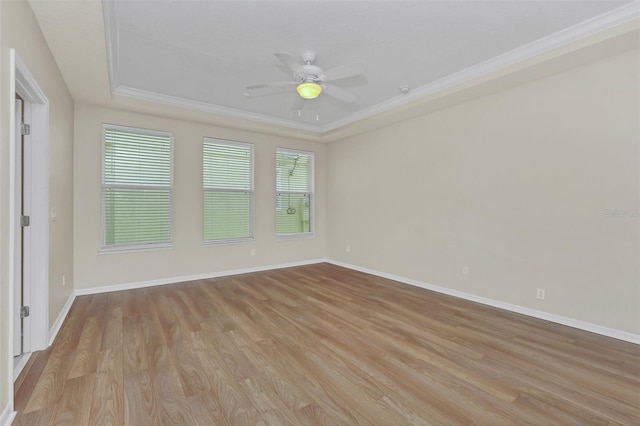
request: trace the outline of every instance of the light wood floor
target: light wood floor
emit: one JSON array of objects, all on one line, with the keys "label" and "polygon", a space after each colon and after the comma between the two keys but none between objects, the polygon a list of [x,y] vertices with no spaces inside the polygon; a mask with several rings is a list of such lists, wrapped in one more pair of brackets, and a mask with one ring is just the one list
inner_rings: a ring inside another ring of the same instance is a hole
[{"label": "light wood floor", "polygon": [[428,424],[537,424],[541,425],[576,424],[640,424],[640,346],[460,300],[331,265],[321,264],[280,270],[77,298],[52,348],[34,355],[16,383],[17,424],[147,425],[362,424],[383,425]]}]

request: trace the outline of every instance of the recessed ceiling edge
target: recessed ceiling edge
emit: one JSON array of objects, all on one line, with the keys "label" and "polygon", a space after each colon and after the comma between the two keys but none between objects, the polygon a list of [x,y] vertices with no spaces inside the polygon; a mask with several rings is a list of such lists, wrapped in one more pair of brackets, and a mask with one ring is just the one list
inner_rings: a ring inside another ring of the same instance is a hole
[{"label": "recessed ceiling edge", "polygon": [[113,35],[117,35],[117,24],[114,17],[114,1],[104,0],[103,4],[109,80],[111,93],[137,99],[201,111],[219,115],[293,129],[306,131],[319,136],[373,116],[456,87],[541,55],[570,44],[640,18],[640,3],[634,2],[605,13],[505,53],[421,87],[414,89],[408,94],[399,96],[352,114],[347,117],[322,126],[307,124],[202,102],[155,93],[119,85],[115,76],[118,53],[117,38],[113,44]]}]

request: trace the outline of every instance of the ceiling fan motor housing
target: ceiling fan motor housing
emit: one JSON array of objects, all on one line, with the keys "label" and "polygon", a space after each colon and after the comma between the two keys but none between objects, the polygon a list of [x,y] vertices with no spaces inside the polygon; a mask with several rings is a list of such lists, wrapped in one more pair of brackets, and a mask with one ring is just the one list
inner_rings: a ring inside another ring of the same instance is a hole
[{"label": "ceiling fan motor housing", "polygon": [[320,67],[313,65],[302,65],[301,68],[300,73],[294,75],[294,79],[296,77],[302,81],[309,81],[318,82],[320,79],[321,74],[322,76],[323,71]]}]

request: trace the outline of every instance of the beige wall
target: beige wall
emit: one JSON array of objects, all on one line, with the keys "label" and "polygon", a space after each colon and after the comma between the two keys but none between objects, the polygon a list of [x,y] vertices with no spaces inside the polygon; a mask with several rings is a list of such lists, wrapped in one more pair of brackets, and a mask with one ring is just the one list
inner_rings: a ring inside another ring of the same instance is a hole
[{"label": "beige wall", "polygon": [[[414,119],[332,143],[328,151],[328,257],[351,264],[636,334],[640,333],[639,217],[606,217],[605,209],[639,211],[639,187],[640,53],[635,50]],[[546,289],[546,301],[536,300],[536,288]],[[462,275],[462,265],[470,266],[469,276]]]},{"label": "beige wall", "polygon": [[[72,194],[73,174],[73,102],[65,83],[51,54],[30,8],[26,1],[1,2],[0,3],[1,80],[0,85],[0,127],[1,131],[0,160],[0,233],[2,237],[0,243],[0,380],[0,411],[8,402],[8,389],[4,384],[11,381],[12,371],[8,371],[9,355],[7,348],[9,333],[8,327],[9,287],[8,271],[9,253],[8,223],[9,215],[9,108],[11,95],[10,90],[9,48],[14,48],[32,73],[50,102],[50,206],[57,208],[57,220],[50,223],[50,266],[49,270],[50,324],[55,320],[72,291],[73,252],[72,247],[73,207]],[[62,274],[67,275],[67,287],[62,287]]]},{"label": "beige wall", "polygon": [[[323,258],[326,250],[325,237],[326,210],[325,191],[325,157],[326,145],[195,123],[109,109],[78,103],[75,108],[74,221],[74,273],[76,289],[88,289],[94,287],[180,277]],[[174,250],[100,255],[101,233],[101,140],[102,123],[107,123],[174,132],[174,195],[173,208]],[[202,247],[202,145],[204,136],[253,143],[255,148],[255,243]],[[275,241],[275,152],[277,146],[315,152],[316,238],[287,241]],[[252,248],[256,251],[255,256],[249,256]]]}]

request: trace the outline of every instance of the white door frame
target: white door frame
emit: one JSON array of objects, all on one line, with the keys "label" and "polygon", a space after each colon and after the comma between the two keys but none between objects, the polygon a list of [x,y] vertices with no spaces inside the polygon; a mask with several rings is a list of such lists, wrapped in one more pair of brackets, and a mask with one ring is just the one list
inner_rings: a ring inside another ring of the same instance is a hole
[{"label": "white door frame", "polygon": [[[29,226],[22,229],[18,227],[14,229],[15,233],[12,237],[14,244],[12,251],[16,254],[13,259],[14,276],[13,281],[14,298],[13,311],[13,357],[23,354],[27,354],[31,351],[30,344],[30,316],[20,319],[20,306],[30,306],[29,292],[22,293],[22,287],[30,290],[30,241],[31,231]],[[29,216],[31,211],[30,206],[31,198],[31,138],[28,134],[22,135],[16,131],[14,143],[14,149],[16,153],[14,175],[15,196],[13,205],[15,218],[19,218],[23,214]],[[16,99],[15,103],[16,107],[14,125],[17,130],[23,122],[29,124],[32,122],[30,103]]]},{"label": "white door frame", "polygon": [[[20,226],[20,219],[16,212],[16,201],[20,201],[16,178],[16,173],[19,167],[15,141],[18,131],[15,122],[15,92],[31,105],[31,142],[32,146],[31,171],[31,213],[30,288],[25,288],[25,298],[30,302],[30,341],[25,345],[32,351],[45,349],[49,344],[49,166],[49,101],[31,73],[14,49],[10,49],[10,103],[9,107],[10,139],[9,166],[10,170],[9,195],[9,240],[9,306],[9,353],[13,355],[13,295],[16,277],[16,246],[15,235]],[[17,378],[10,375],[8,386],[11,403],[13,400],[13,381]],[[13,357],[9,356],[8,372],[13,372]]]}]

